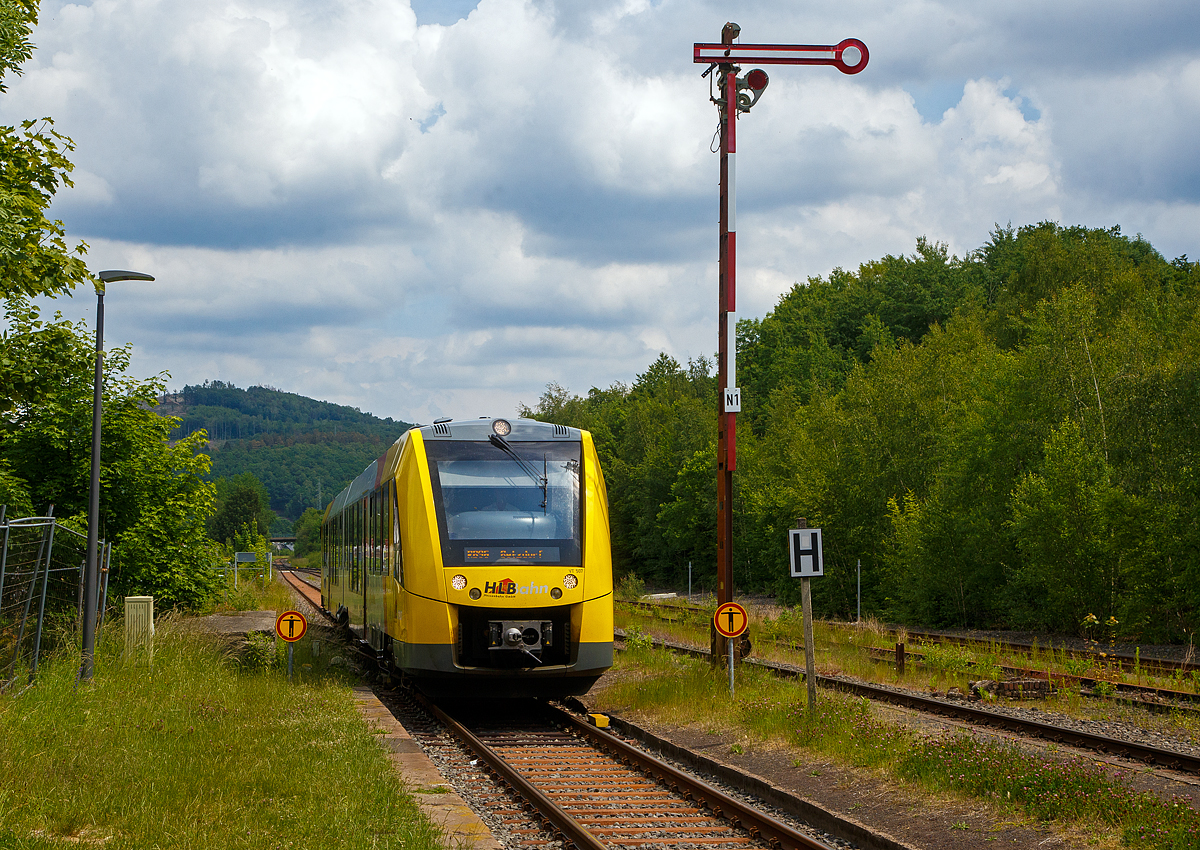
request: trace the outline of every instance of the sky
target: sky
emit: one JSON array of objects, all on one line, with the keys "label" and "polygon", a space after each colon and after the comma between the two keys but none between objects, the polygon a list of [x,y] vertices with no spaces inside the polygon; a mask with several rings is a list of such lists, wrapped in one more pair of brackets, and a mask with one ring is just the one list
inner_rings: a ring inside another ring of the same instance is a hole
[{"label": "sky", "polygon": [[[726,19],[740,23],[743,43],[833,44],[855,36],[871,51],[868,68],[852,77],[829,67],[772,66],[764,97],[737,125],[738,316],[763,316],[796,283],[891,254],[911,254],[922,235],[961,255],[982,245],[996,226],[1051,221],[1141,233],[1166,257],[1200,256],[1200,5],[1194,2],[847,0],[838,3],[645,0],[105,0],[79,4],[43,0],[33,58],[0,98],[0,123],[48,116],[76,143],[74,186],[59,193],[52,210],[73,240],[87,242],[89,268],[149,272],[156,283],[113,283],[106,297],[106,345],[132,344],[134,374],[170,373],[169,388],[211,380],[274,387],[408,421],[513,414],[555,383],[577,393],[633,380],[663,352],[682,362],[717,350],[718,156],[710,151],[718,118],[691,44],[718,41]],[[92,323],[95,297],[81,289],[50,307]]]}]

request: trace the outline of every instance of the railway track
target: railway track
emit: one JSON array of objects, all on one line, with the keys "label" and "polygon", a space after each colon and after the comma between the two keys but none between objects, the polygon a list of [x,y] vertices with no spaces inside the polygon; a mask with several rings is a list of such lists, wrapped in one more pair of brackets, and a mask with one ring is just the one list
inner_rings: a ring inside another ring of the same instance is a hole
[{"label": "railway track", "polygon": [[[818,686],[894,705],[1059,744],[1064,744],[1104,754],[1124,757],[1151,766],[1200,775],[1200,756],[1015,716],[972,706],[960,701],[938,699],[911,692],[838,677],[817,676]],[[766,669],[774,675],[786,678],[804,679],[804,670],[775,663],[746,659],[742,663]],[[711,659],[710,652],[654,639],[654,645],[671,651],[706,659]]]},{"label": "railway track", "polygon": [[[1168,678],[1178,673],[1200,673],[1200,662],[1184,661],[1140,656],[1137,651],[1119,650],[1108,648],[1077,649],[1065,646],[1041,645],[1035,642],[973,638],[967,636],[903,629],[906,639],[922,644],[938,644],[959,646],[976,650],[1006,652],[1031,656],[1039,652],[1053,652],[1063,658],[1081,662],[1088,662],[1100,668],[1106,667]],[[671,612],[680,612],[684,617],[707,621],[711,616],[711,610],[691,604],[664,604],[648,602],[618,601],[618,604],[649,612],[669,620]],[[788,641],[772,641],[780,645],[796,646]]]},{"label": "railway track", "polygon": [[[1150,710],[1171,711],[1172,705],[1156,705],[1147,699],[1170,701],[1174,703],[1200,703],[1200,693],[1144,684],[1128,683],[1099,675],[1052,671],[1045,668],[1002,666],[1002,671],[1009,675],[1045,679],[1062,685],[1071,684],[1088,688],[1091,696],[1125,700]],[[1133,655],[1119,656],[1092,652],[1054,649],[1055,653],[1065,653],[1064,657],[1089,660],[1102,667],[1106,663],[1109,669],[1177,679],[1198,665],[1161,659],[1140,659]],[[948,644],[986,652],[1007,651],[1019,655],[1026,652],[1032,657],[1038,647],[1032,643],[1004,643],[909,631],[906,637],[918,640],[917,647],[941,644]],[[681,610],[687,619],[700,618],[707,622],[710,612],[697,606],[677,605],[663,605],[641,602],[619,603],[650,612],[669,621],[677,621],[670,613]],[[804,645],[783,639],[757,638],[762,642],[768,642],[779,648],[803,653]],[[892,650],[865,646],[865,651],[877,660],[883,660]],[[919,649],[906,648],[904,657],[919,664],[924,656]]]},{"label": "railway track", "polygon": [[276,572],[312,606],[323,613],[328,618],[328,614],[322,607],[322,600],[320,590],[305,580],[294,571],[280,569]]},{"label": "railway track", "polygon": [[[827,850],[854,846],[833,836],[808,834],[562,710],[544,703],[514,703],[498,721],[492,703],[486,703],[487,717],[480,717],[478,706],[456,709],[466,717],[461,721],[414,692],[396,691],[392,703],[408,703],[409,717],[401,720],[426,747],[432,745],[438,731],[427,723],[413,723],[412,708],[417,707],[437,720],[474,758],[465,766],[459,758],[456,772],[476,773],[476,794],[490,813],[501,818],[504,830],[519,837],[521,846],[547,846],[563,841],[585,850],[612,848],[679,847],[724,850],[762,847],[783,850]],[[280,571],[281,577],[307,601],[320,611],[320,592],[292,570]],[[510,792],[486,791],[476,769],[480,761]]]},{"label": "railway track", "polygon": [[[1141,684],[1134,684],[1027,667],[1013,667],[999,664],[999,669],[1005,676],[1017,679],[1044,681],[1056,687],[1080,687],[1081,693],[1092,698],[1118,701],[1156,713],[1180,712],[1200,715],[1200,694]],[[867,647],[867,652],[873,660],[890,663],[895,656],[894,651]],[[924,664],[924,655],[919,652],[905,651],[907,662]]]},{"label": "railway track", "polygon": [[[927,713],[934,714],[1012,733],[1107,754],[1121,756],[1149,765],[1200,775],[1200,756],[1192,754],[1024,718],[976,707],[961,701],[941,699],[912,692],[839,677],[817,676],[819,686]],[[318,610],[321,610],[320,591],[290,571],[280,571],[281,576]],[[780,677],[803,679],[803,671],[795,667],[747,658],[743,663],[761,667]],[[710,652],[654,639],[655,645],[676,652],[708,659]]]},{"label": "railway track", "polygon": [[[896,846],[886,838],[858,846],[835,835],[790,824],[755,805],[695,777],[572,714],[545,703],[514,703],[499,717],[494,704],[437,706],[404,689],[386,693],[385,701],[427,751],[433,750],[446,776],[453,774],[470,789],[467,793],[490,818],[496,836],[520,847],[564,845],[593,850],[604,848],[798,848],[813,850],[865,846],[882,849]],[[500,784],[489,781],[483,770]]]}]

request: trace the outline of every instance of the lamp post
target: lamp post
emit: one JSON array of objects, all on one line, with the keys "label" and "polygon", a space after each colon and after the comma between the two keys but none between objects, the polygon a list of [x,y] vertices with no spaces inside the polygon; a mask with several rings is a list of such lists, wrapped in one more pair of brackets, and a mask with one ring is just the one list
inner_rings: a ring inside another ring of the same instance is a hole
[{"label": "lamp post", "polygon": [[123,270],[106,270],[98,273],[99,282],[95,284],[97,297],[95,372],[87,543],[84,583],[84,598],[82,656],[79,678],[84,681],[92,679],[97,611],[98,566],[97,561],[99,514],[99,489],[103,372],[103,334],[105,285],[110,282],[130,280],[153,281],[154,277],[143,273]]}]

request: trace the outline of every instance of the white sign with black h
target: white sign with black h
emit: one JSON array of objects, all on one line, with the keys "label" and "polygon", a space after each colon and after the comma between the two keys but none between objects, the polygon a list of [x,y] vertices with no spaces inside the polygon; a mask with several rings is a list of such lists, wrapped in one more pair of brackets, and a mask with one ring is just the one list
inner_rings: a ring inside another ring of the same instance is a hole
[{"label": "white sign with black h", "polygon": [[789,529],[790,575],[794,577],[816,577],[823,576],[823,554],[821,528],[813,529]]}]

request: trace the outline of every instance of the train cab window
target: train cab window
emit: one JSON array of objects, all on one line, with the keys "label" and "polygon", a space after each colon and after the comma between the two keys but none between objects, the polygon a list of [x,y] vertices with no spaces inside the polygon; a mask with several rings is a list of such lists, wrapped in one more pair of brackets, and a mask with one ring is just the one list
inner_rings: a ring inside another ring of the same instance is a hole
[{"label": "train cab window", "polygon": [[490,442],[429,442],[427,447],[445,566],[465,566],[493,563],[581,565],[581,445],[577,442],[514,442],[509,444],[516,457]]}]

